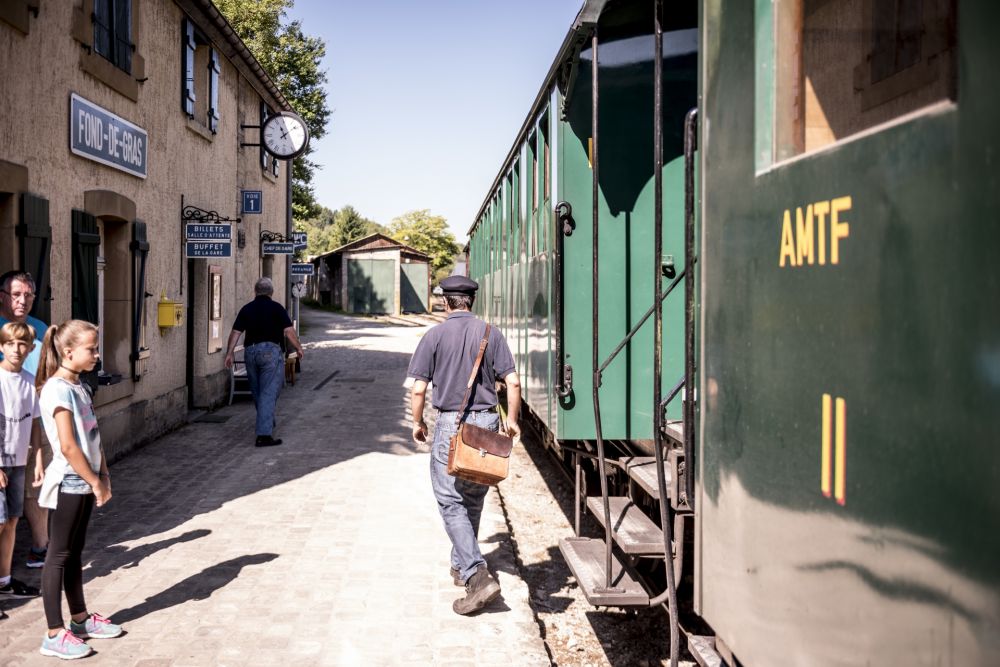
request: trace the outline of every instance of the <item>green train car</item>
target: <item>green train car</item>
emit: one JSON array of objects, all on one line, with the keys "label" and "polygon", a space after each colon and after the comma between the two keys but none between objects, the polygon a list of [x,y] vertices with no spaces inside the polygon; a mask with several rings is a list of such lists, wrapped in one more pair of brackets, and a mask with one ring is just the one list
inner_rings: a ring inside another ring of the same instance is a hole
[{"label": "green train car", "polygon": [[559,546],[588,600],[599,607],[667,606],[674,663],[682,634],[692,655],[703,665],[996,665],[1000,663],[1000,276],[994,256],[1000,248],[1000,50],[992,33],[1000,23],[1000,4],[989,0],[587,0],[569,32],[469,233],[469,274],[480,283],[479,314],[502,328],[516,354],[526,405],[544,428],[554,452],[574,468],[579,501],[604,529],[604,539],[570,535]]}]

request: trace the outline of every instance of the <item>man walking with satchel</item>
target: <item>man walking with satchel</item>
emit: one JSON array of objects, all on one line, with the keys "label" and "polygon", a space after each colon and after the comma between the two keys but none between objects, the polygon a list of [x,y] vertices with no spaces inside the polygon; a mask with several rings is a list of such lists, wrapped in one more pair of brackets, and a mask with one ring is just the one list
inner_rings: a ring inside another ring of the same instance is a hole
[{"label": "man walking with satchel", "polygon": [[423,414],[428,383],[433,383],[433,406],[438,412],[431,448],[430,467],[432,486],[446,530],[452,544],[450,574],[455,584],[466,588],[466,596],[454,602],[453,611],[463,615],[474,613],[499,597],[500,585],[488,570],[479,548],[477,535],[484,502],[489,486],[449,475],[447,471],[450,442],[462,422],[497,433],[500,425],[495,384],[498,377],[505,383],[507,395],[506,433],[513,438],[519,435],[520,384],[513,357],[502,334],[469,312],[479,284],[463,276],[450,276],[440,282],[446,301],[447,320],[426,332],[409,363],[408,375],[415,379],[411,389],[411,409],[413,417],[413,440],[419,443],[426,442],[428,433]]}]

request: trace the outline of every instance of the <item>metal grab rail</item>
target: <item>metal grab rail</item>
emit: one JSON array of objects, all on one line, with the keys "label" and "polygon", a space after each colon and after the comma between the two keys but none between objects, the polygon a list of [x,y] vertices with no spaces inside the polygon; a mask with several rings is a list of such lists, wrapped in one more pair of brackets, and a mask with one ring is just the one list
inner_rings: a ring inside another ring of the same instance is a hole
[{"label": "metal grab rail", "polygon": [[[688,111],[685,117],[684,139],[685,191],[685,269],[694,277],[694,267],[697,261],[695,250],[694,223],[694,159],[697,146],[697,126],[698,110],[696,106]],[[687,391],[683,408],[685,473],[685,493],[688,506],[693,511],[695,503],[694,497],[693,452],[696,399],[695,391]],[[694,283],[690,280],[685,283],[685,378],[693,378],[696,371],[695,354],[695,330]]]},{"label": "metal grab rail", "polygon": [[562,292],[564,283],[564,236],[570,236],[575,228],[575,222],[572,216],[572,205],[566,201],[559,201],[554,208],[554,212],[557,222],[561,223],[562,229],[556,228],[555,232],[556,242],[553,295],[556,314],[555,356],[556,362],[555,385],[554,390],[557,397],[561,399],[567,398],[573,393],[573,370],[571,365],[565,363],[565,349],[563,340],[564,326],[564,314],[565,306]]},{"label": "metal grab rail", "polygon": [[598,117],[599,101],[598,74],[599,70],[598,51],[598,31],[596,25],[591,38],[592,58],[592,238],[592,340],[592,368],[594,369],[592,381],[592,394],[599,465],[604,517],[606,554],[605,561],[605,587],[598,592],[610,592],[614,590],[611,585],[612,569],[612,527],[605,462],[599,391],[601,382],[601,372],[598,366],[599,310],[599,154]]},{"label": "metal grab rail", "polygon": [[[667,583],[666,595],[668,606],[670,633],[670,667],[677,667],[679,659],[679,625],[677,615],[678,606],[674,573],[674,564],[672,527],[668,515],[666,485],[663,467],[662,427],[663,413],[659,407],[662,378],[662,310],[659,300],[654,303],[654,379],[653,383],[654,413],[654,449],[659,497],[659,510],[664,549],[664,560]],[[663,198],[662,183],[663,153],[662,100],[663,96],[662,77],[662,0],[656,0],[654,7],[654,224],[654,294],[660,294],[662,282],[661,258],[662,254],[662,216]],[[671,290],[688,270],[686,264],[684,271],[675,278]],[[662,600],[650,599],[650,605],[662,604]]]}]

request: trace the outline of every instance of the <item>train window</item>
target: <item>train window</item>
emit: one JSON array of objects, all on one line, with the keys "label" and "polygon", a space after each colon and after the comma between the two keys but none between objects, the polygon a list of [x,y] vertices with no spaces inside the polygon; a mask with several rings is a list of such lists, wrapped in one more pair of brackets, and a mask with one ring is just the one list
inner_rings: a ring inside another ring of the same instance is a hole
[{"label": "train window", "polygon": [[551,189],[551,178],[550,145],[548,133],[549,120],[547,114],[540,120],[540,136],[542,145],[540,151],[542,155],[542,173],[541,177],[542,205],[543,209],[539,216],[539,229],[544,230],[541,238],[540,251],[545,252],[551,246],[549,218]]},{"label": "train window", "polygon": [[760,170],[774,163],[817,150],[862,131],[893,120],[935,103],[957,98],[956,35],[956,0],[778,0],[756,3],[756,165]]},{"label": "train window", "polygon": [[512,214],[512,218],[515,231],[514,242],[515,263],[520,263],[523,231],[521,224],[521,208],[520,185],[519,162],[515,162],[512,174],[512,184],[511,189],[512,195],[511,200]]},{"label": "train window", "polygon": [[533,257],[537,252],[537,222],[538,168],[536,140],[536,136],[533,132],[529,137],[527,142],[528,160],[531,166],[530,177],[526,184],[528,199],[531,203],[531,208],[526,220],[526,253],[528,257]]},{"label": "train window", "polygon": [[505,199],[505,195],[502,185],[497,194],[497,215],[501,246],[502,256],[502,267],[506,268],[509,264],[509,254],[508,250],[509,238],[509,232],[506,212]]},{"label": "train window", "polygon": [[515,241],[516,237],[516,232],[513,201],[513,188],[512,173],[508,173],[504,182],[504,192],[505,196],[504,205],[504,213],[506,218],[507,234],[507,245],[509,256],[509,265],[513,265],[517,263],[516,247]]}]

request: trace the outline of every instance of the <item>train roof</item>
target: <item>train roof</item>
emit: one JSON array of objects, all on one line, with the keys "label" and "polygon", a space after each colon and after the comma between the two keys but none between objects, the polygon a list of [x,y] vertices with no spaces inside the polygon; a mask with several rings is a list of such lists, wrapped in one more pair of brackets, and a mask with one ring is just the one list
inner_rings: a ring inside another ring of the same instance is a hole
[{"label": "train roof", "polygon": [[546,102],[551,85],[563,66],[574,61],[583,45],[590,35],[609,0],[585,0],[544,79],[537,95],[504,161],[468,231],[468,235],[471,236],[520,147],[532,126],[536,115]]}]

